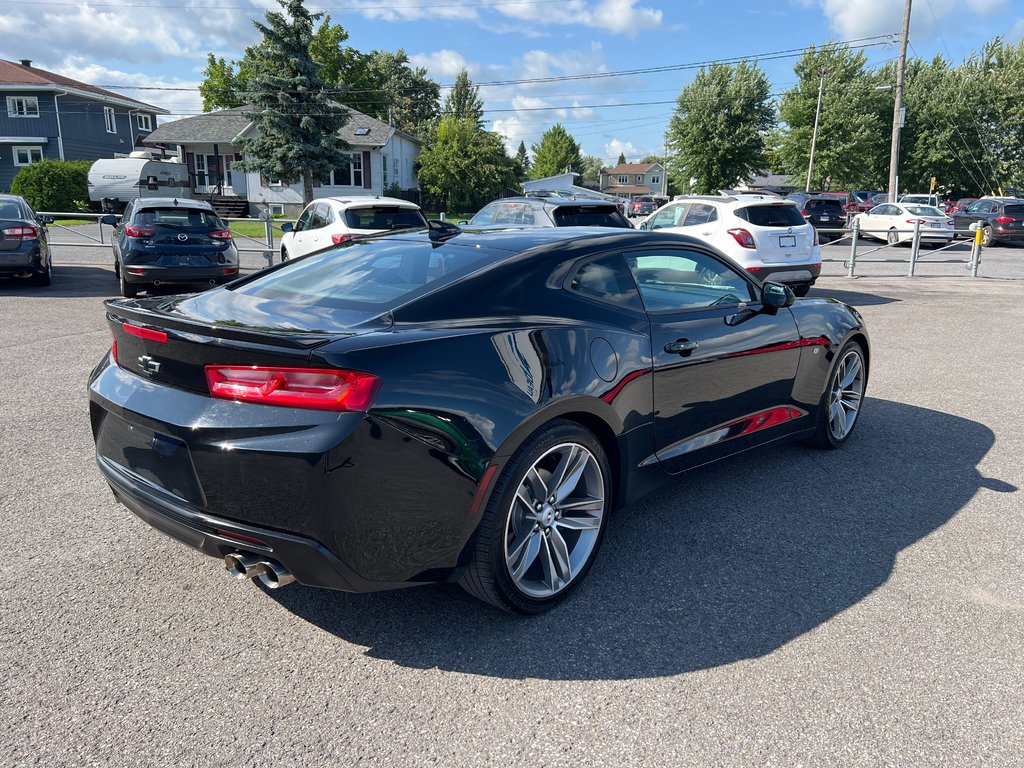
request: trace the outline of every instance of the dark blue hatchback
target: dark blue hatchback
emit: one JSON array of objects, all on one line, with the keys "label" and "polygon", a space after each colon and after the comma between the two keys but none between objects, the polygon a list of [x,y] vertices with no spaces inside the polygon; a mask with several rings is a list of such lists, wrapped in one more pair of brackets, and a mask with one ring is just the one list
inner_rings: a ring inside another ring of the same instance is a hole
[{"label": "dark blue hatchback", "polygon": [[113,216],[104,217],[103,222],[115,226],[113,242],[115,275],[119,278],[122,297],[134,298],[140,289],[168,283],[204,283],[216,285],[236,279],[239,269],[238,252],[233,242],[231,232],[209,203],[202,201],[179,199],[148,198],[130,201],[119,221]]},{"label": "dark blue hatchback", "polygon": [[48,217],[38,216],[23,197],[12,195],[0,195],[0,276],[27,279],[36,285],[50,286],[52,266],[45,225],[49,221]]}]

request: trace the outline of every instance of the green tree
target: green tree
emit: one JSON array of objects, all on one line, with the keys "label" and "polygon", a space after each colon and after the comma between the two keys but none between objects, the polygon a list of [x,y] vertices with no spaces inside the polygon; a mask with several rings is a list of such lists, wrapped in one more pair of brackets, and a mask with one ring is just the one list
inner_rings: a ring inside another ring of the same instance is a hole
[{"label": "green tree", "polygon": [[640,161],[641,164],[663,164],[664,158],[657,155],[650,154],[643,157]]},{"label": "green tree", "polygon": [[481,129],[484,124],[483,118],[484,110],[483,103],[479,96],[479,88],[473,85],[466,69],[462,69],[458,74],[452,87],[444,102],[442,112],[446,115],[452,115],[456,117],[473,119]]},{"label": "green tree", "polygon": [[245,87],[236,73],[234,63],[226,61],[224,57],[216,58],[213,53],[208,53],[207,65],[203,71],[204,79],[198,88],[203,101],[203,112],[209,112],[215,109],[221,109],[242,106],[244,102],[242,96]]},{"label": "green tree", "polygon": [[46,159],[20,169],[11,184],[11,193],[25,198],[35,210],[52,211],[73,211],[79,209],[79,204],[88,200],[87,175],[92,162],[87,160],[69,161]]},{"label": "green tree", "polygon": [[555,124],[543,134],[539,143],[531,146],[533,161],[530,171],[530,178],[534,179],[548,177],[569,171],[582,172],[580,146],[561,124]]},{"label": "green tree", "polygon": [[331,23],[331,17],[327,14],[313,35],[308,49],[310,57],[320,65],[320,77],[327,84],[342,84],[346,82],[343,76],[348,68],[351,57],[347,55],[348,47],[342,47],[349,38],[349,33],[340,25]]},{"label": "green tree", "polygon": [[845,45],[830,44],[818,48],[810,47],[793,68],[799,82],[782,95],[778,115],[783,124],[774,138],[772,160],[790,173],[801,187],[805,185],[821,76],[824,72],[824,87],[815,157],[813,188],[822,188],[824,179],[829,178],[832,189],[883,188],[888,175],[889,143],[893,95],[874,90],[882,83],[882,76],[867,69],[867,56],[861,51],[852,51]]},{"label": "green tree", "polygon": [[501,136],[492,132],[481,130],[473,119],[444,116],[439,121],[434,138],[419,156],[420,168],[418,175],[421,186],[435,204],[448,211],[463,211],[474,210],[500,195],[505,188],[514,185],[517,181],[514,161],[507,154]]},{"label": "green tree", "polygon": [[585,185],[597,186],[600,182],[600,176],[603,165],[602,160],[596,156],[584,155],[581,159],[581,183]]},{"label": "green tree", "polygon": [[970,58],[962,68],[957,94],[962,113],[969,113],[969,118],[961,121],[963,135],[969,141],[976,135],[984,158],[979,161],[982,168],[992,168],[994,191],[1010,194],[1011,188],[1019,197],[1024,189],[1024,100],[1021,93],[1021,84],[1024,80],[1024,39],[1010,45],[998,37],[984,46],[979,56]]},{"label": "green tree", "polygon": [[349,147],[336,135],[348,120],[348,112],[331,98],[319,74],[320,66],[308,54],[313,35],[313,24],[322,14],[310,14],[301,0],[277,0],[288,16],[274,10],[266,13],[267,23],[253,22],[264,37],[258,48],[260,57],[277,63],[274,68],[265,68],[257,73],[246,96],[254,108],[252,118],[255,136],[243,141],[242,146],[246,159],[242,167],[263,172],[269,176],[288,180],[302,178],[304,202],[313,200],[313,176],[322,176],[348,160],[343,151]]},{"label": "green tree", "polygon": [[743,61],[736,65],[716,64],[701,68],[694,80],[681,91],[667,129],[666,140],[670,153],[670,170],[676,177],[682,189],[701,193],[713,193],[732,186],[763,168],[765,160],[765,136],[774,124],[774,112],[770,99],[770,87],[767,77],[757,65]]},{"label": "green tree", "polygon": [[529,178],[531,163],[529,155],[525,146],[525,142],[521,140],[518,149],[514,158],[516,164],[517,180],[522,181]]},{"label": "green tree", "polygon": [[620,152],[620,153],[617,160],[617,165],[622,165],[627,163],[626,157],[625,157],[624,153]]}]

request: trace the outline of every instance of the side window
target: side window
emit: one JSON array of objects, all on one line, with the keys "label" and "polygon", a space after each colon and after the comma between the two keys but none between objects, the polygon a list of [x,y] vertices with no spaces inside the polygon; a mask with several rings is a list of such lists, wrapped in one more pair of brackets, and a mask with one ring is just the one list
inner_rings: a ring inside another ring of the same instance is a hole
[{"label": "side window", "polygon": [[644,307],[632,276],[621,255],[613,255],[588,261],[579,266],[568,283],[569,290],[582,296],[610,303],[625,308],[642,311]]},{"label": "side window", "polygon": [[294,231],[298,232],[307,230],[311,228],[311,223],[313,216],[315,205],[310,204],[302,213],[295,224]]},{"label": "side window", "polygon": [[310,225],[310,229],[319,229],[326,226],[326,205],[321,203],[315,205]]},{"label": "side window", "polygon": [[754,294],[748,281],[728,266],[706,254],[687,250],[666,250],[626,253],[626,261],[635,278],[644,304],[649,313],[674,312],[720,307],[735,307],[754,300]]},{"label": "side window", "polygon": [[668,205],[659,210],[650,221],[649,229],[654,230],[663,228],[679,226],[679,222],[683,220],[688,206],[685,204],[679,204],[675,205]]},{"label": "side window", "polygon": [[489,225],[494,223],[495,215],[498,209],[498,204],[489,204],[482,209],[472,218],[471,223],[474,225]]},{"label": "side window", "polygon": [[335,217],[330,205],[326,203],[317,204],[316,215],[321,218],[323,223],[319,226],[325,226],[334,223]]},{"label": "side window", "polygon": [[717,219],[716,209],[712,205],[701,203],[696,203],[690,205],[684,221],[683,226],[692,226],[704,224],[713,221]]}]

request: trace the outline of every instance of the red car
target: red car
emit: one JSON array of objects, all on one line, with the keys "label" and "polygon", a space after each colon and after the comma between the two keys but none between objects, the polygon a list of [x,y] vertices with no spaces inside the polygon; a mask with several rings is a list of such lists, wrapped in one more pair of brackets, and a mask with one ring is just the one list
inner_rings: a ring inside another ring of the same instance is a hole
[{"label": "red car", "polygon": [[962,198],[955,201],[947,201],[944,207],[944,212],[949,215],[966,210],[969,205],[977,200],[979,198]]}]

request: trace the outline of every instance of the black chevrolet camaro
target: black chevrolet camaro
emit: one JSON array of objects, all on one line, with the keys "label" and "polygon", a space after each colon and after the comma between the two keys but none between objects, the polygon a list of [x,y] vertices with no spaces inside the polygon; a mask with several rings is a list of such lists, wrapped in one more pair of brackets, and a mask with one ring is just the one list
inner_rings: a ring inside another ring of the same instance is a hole
[{"label": "black chevrolet camaro", "polygon": [[455,580],[476,597],[507,609],[534,614],[554,606],[579,584],[596,558],[610,514],[686,470],[767,443],[799,438],[829,449],[844,444],[856,424],[868,379],[868,333],[855,309],[829,299],[798,300],[781,284],[761,283],[712,248],[686,236],[598,228],[467,231],[452,228],[368,238],[292,261],[199,295],[108,301],[105,308],[115,343],[90,378],[90,413],[99,467],[119,500],[156,529],[222,560],[233,574],[275,587],[290,582],[360,592]]}]

